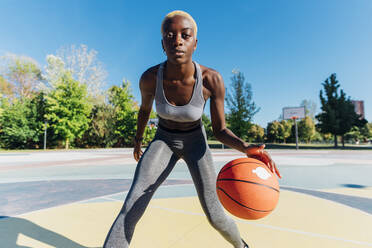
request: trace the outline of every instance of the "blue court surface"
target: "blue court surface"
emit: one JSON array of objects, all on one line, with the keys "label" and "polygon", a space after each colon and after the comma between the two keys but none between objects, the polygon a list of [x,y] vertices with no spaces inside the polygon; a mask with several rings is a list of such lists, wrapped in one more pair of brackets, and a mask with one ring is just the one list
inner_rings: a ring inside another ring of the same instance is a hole
[{"label": "blue court surface", "polygon": [[[69,248],[102,247],[106,234],[119,211],[131,184],[136,164],[132,156],[132,149],[99,149],[89,150],[30,152],[0,152],[0,248],[35,248],[54,247]],[[281,190],[279,202],[274,212],[262,219],[251,221],[235,218],[242,236],[252,248],[357,248],[372,247],[372,151],[322,150],[269,150],[284,179],[279,180]],[[231,247],[208,223],[200,206],[190,175],[184,162],[180,161],[169,177],[157,191],[136,228],[131,247],[138,248],[195,248],[203,247],[226,248]],[[244,155],[228,149],[212,150],[216,172],[229,161]]]}]

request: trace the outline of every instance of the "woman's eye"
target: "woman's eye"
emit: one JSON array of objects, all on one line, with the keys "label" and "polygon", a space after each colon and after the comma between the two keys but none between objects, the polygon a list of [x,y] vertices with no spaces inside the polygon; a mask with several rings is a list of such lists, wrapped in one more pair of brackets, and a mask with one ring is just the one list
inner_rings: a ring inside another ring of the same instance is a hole
[{"label": "woman's eye", "polygon": [[166,37],[168,38],[172,38],[173,37],[173,33],[167,33]]},{"label": "woman's eye", "polygon": [[187,39],[192,36],[188,34],[184,34],[182,35],[184,39]]}]

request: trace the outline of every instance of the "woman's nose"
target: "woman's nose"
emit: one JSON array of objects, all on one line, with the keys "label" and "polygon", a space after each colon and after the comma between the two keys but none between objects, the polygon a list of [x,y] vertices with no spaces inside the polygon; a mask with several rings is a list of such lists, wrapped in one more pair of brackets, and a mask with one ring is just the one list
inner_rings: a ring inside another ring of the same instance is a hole
[{"label": "woman's nose", "polygon": [[174,40],[174,44],[175,46],[179,46],[183,44],[182,37],[181,35],[176,35]]}]

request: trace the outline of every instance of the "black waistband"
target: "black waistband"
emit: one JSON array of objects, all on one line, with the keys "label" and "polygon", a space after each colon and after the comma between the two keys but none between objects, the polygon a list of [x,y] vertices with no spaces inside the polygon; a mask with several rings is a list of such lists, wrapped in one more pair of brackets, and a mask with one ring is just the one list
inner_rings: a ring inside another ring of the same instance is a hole
[{"label": "black waistband", "polygon": [[194,128],[187,130],[171,129],[165,127],[159,123],[158,126],[161,129],[168,132],[173,133],[189,133],[197,130],[201,128],[201,125],[199,124]]}]

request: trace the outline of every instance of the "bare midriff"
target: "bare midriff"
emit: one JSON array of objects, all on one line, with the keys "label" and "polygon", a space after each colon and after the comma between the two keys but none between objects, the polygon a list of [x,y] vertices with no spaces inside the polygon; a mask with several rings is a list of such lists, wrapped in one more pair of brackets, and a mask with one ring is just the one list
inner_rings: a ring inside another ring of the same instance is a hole
[{"label": "bare midriff", "polygon": [[192,122],[178,122],[170,120],[168,120],[158,117],[159,119],[159,125],[164,127],[175,131],[179,130],[180,131],[185,131],[192,130],[200,126],[200,119],[196,121]]}]

